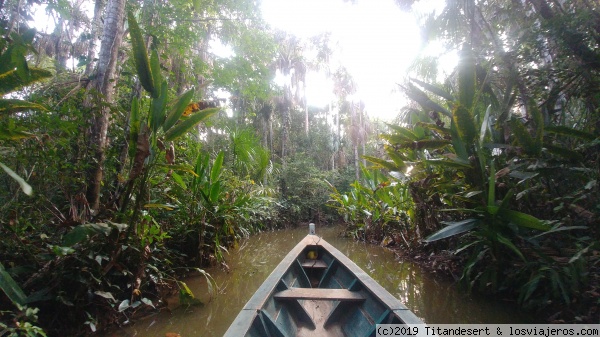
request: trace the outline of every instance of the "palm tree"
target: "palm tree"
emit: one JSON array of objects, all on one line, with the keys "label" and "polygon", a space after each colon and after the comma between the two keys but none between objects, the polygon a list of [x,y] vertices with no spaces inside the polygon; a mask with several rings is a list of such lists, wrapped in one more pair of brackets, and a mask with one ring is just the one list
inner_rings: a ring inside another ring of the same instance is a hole
[{"label": "palm tree", "polygon": [[285,161],[286,153],[286,148],[289,132],[290,114],[290,110],[297,105],[304,93],[300,94],[300,84],[302,83],[305,92],[305,78],[307,70],[306,61],[302,54],[303,49],[302,42],[299,38],[284,32],[276,32],[276,39],[278,46],[278,56],[275,66],[285,78],[283,97],[282,103],[278,105],[281,112],[282,126],[281,158]]}]

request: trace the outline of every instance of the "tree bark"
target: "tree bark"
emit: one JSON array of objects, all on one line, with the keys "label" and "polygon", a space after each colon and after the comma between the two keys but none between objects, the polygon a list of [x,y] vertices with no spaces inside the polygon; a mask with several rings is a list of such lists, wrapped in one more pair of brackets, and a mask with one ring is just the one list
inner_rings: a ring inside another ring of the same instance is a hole
[{"label": "tree bark", "polygon": [[360,160],[358,150],[358,144],[354,143],[353,146],[354,157],[354,161],[355,175],[356,181],[360,181],[360,169],[359,164]]},{"label": "tree bark", "polygon": [[306,80],[304,80],[303,83],[303,99],[305,114],[305,131],[307,138],[309,134],[309,114],[307,102],[306,91]]},{"label": "tree bark", "polygon": [[282,162],[285,162],[287,141],[288,141],[289,122],[291,106],[292,105],[291,96],[291,89],[287,84],[284,89],[284,98],[282,107],[281,112],[282,122],[281,145],[281,158]]},{"label": "tree bark", "polygon": [[96,55],[96,47],[97,41],[99,37],[99,33],[101,29],[101,22],[102,14],[104,7],[104,0],[96,0],[94,10],[94,16],[91,23],[91,34],[88,47],[87,56],[87,62],[86,67],[84,73],[85,76],[90,76],[94,68]]},{"label": "tree bark", "polygon": [[118,51],[122,41],[124,18],[125,0],[109,0],[106,8],[101,46],[96,69],[92,81],[88,84],[85,106],[91,110],[88,145],[94,155],[87,173],[87,189],[86,196],[92,212],[99,210],[100,194],[104,173],[105,152],[107,144],[107,133],[110,122],[110,110],[109,106],[114,100],[114,79],[118,57]]},{"label": "tree bark", "polygon": [[55,49],[56,67],[55,69],[57,74],[64,72],[66,68],[67,58],[67,53],[63,44],[64,25],[64,21],[61,15],[58,23],[55,28],[54,34],[55,40],[56,38],[54,45]]}]

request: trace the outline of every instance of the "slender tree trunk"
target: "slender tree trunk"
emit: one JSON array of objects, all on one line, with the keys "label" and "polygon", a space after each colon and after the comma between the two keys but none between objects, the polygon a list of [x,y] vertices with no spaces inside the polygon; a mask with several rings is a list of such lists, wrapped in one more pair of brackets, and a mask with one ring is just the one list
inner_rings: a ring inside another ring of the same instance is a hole
[{"label": "slender tree trunk", "polygon": [[101,25],[102,13],[105,5],[104,0],[96,0],[94,8],[94,16],[92,20],[90,34],[91,34],[88,47],[87,56],[87,62],[86,67],[84,71],[84,75],[87,76],[91,75],[91,74],[94,69],[96,55],[96,51],[97,41],[99,37],[99,33],[101,29]]},{"label": "slender tree trunk", "polygon": [[360,137],[360,127],[356,120],[356,114],[355,105],[352,101],[350,108],[350,122],[351,130],[350,134],[353,148],[354,160],[355,176],[357,182],[360,178],[360,161],[358,149],[359,145]]},{"label": "slender tree trunk", "polygon": [[[364,110],[361,105],[361,108],[359,112],[361,129],[361,134],[360,141],[362,145],[362,155],[364,156],[366,153],[366,142],[367,136],[366,119],[365,121],[366,116],[363,116],[364,112]],[[362,159],[363,165],[365,168],[367,164],[365,158]]]},{"label": "slender tree trunk", "polygon": [[269,140],[268,138],[269,146],[269,150],[272,155],[273,153],[273,129],[272,116],[270,116],[267,122],[268,122],[269,132]]},{"label": "slender tree trunk", "polygon": [[[6,32],[6,36],[10,36],[16,24],[18,27],[18,21],[20,17],[20,14],[19,9],[21,8],[22,0],[18,0],[13,10],[12,8],[11,18],[7,26]],[[9,5],[10,7],[10,2]]]},{"label": "slender tree trunk", "polygon": [[337,113],[336,114],[336,128],[337,132],[335,140],[335,150],[337,154],[338,158],[338,168],[342,168],[344,165],[342,160],[341,143],[341,126],[340,119],[341,109],[338,109]]},{"label": "slender tree trunk", "polygon": [[[88,137],[89,147],[93,152],[93,159],[90,164],[87,179],[88,184],[86,196],[91,209],[96,212],[99,208],[100,196],[100,189],[103,181],[104,171],[105,152],[107,144],[107,133],[110,121],[110,110],[106,104],[111,104],[114,100],[114,79],[118,57],[118,51],[122,41],[124,18],[125,0],[109,0],[104,17],[104,25],[98,62],[93,79],[88,86],[88,93],[85,104],[91,111],[89,133]],[[102,100],[104,104],[100,105],[98,100]]]},{"label": "slender tree trunk", "polygon": [[306,93],[306,81],[303,81],[303,99],[305,114],[305,131],[307,138],[309,134],[309,114],[307,102]]},{"label": "slender tree trunk", "polygon": [[360,177],[359,156],[358,149],[358,145],[353,143],[354,157],[355,175],[356,181],[359,181]]},{"label": "slender tree trunk", "polygon": [[55,38],[54,49],[56,60],[56,65],[55,69],[58,75],[66,70],[66,64],[67,60],[66,53],[64,50],[63,40],[64,28],[64,21],[61,15],[58,23],[55,28],[54,33]]},{"label": "slender tree trunk", "polygon": [[284,101],[283,106],[281,111],[282,119],[282,128],[281,151],[281,158],[282,162],[285,162],[286,152],[286,148],[288,137],[289,119],[291,103],[291,96],[290,87],[286,85],[284,89]]}]

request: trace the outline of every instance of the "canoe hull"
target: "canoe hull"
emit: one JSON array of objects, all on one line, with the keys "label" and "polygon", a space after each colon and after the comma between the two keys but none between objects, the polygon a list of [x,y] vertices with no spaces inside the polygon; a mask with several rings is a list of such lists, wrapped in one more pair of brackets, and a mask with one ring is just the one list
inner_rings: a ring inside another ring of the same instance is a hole
[{"label": "canoe hull", "polygon": [[226,337],[283,336],[375,336],[375,324],[424,324],[421,320],[359,267],[338,250],[317,235],[308,235],[290,251],[250,299],[238,315],[225,334]]}]

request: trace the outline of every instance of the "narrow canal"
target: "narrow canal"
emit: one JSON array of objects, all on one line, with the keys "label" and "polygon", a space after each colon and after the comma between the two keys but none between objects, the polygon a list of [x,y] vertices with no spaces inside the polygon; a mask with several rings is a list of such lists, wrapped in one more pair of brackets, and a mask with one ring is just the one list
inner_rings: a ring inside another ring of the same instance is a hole
[{"label": "narrow canal", "polygon": [[[222,336],[243,306],[281,260],[307,233],[307,228],[261,233],[241,242],[239,249],[230,251],[227,260],[229,271],[215,268],[207,270],[214,279],[218,287],[212,297],[207,294],[207,282],[203,276],[186,279],[186,284],[204,304],[193,306],[179,306],[177,297],[169,301],[170,311],[166,310],[107,336],[113,337],[150,336],[163,337],[171,333],[178,334],[182,337],[213,336]],[[481,297],[471,296],[459,291],[455,285],[448,281],[438,279],[424,272],[417,266],[408,262],[399,262],[392,251],[382,247],[361,243],[338,236],[339,229],[331,228],[317,228],[317,233],[351,259],[392,294],[398,298],[419,317],[429,323],[533,323],[531,316],[517,310],[515,305]]]}]

